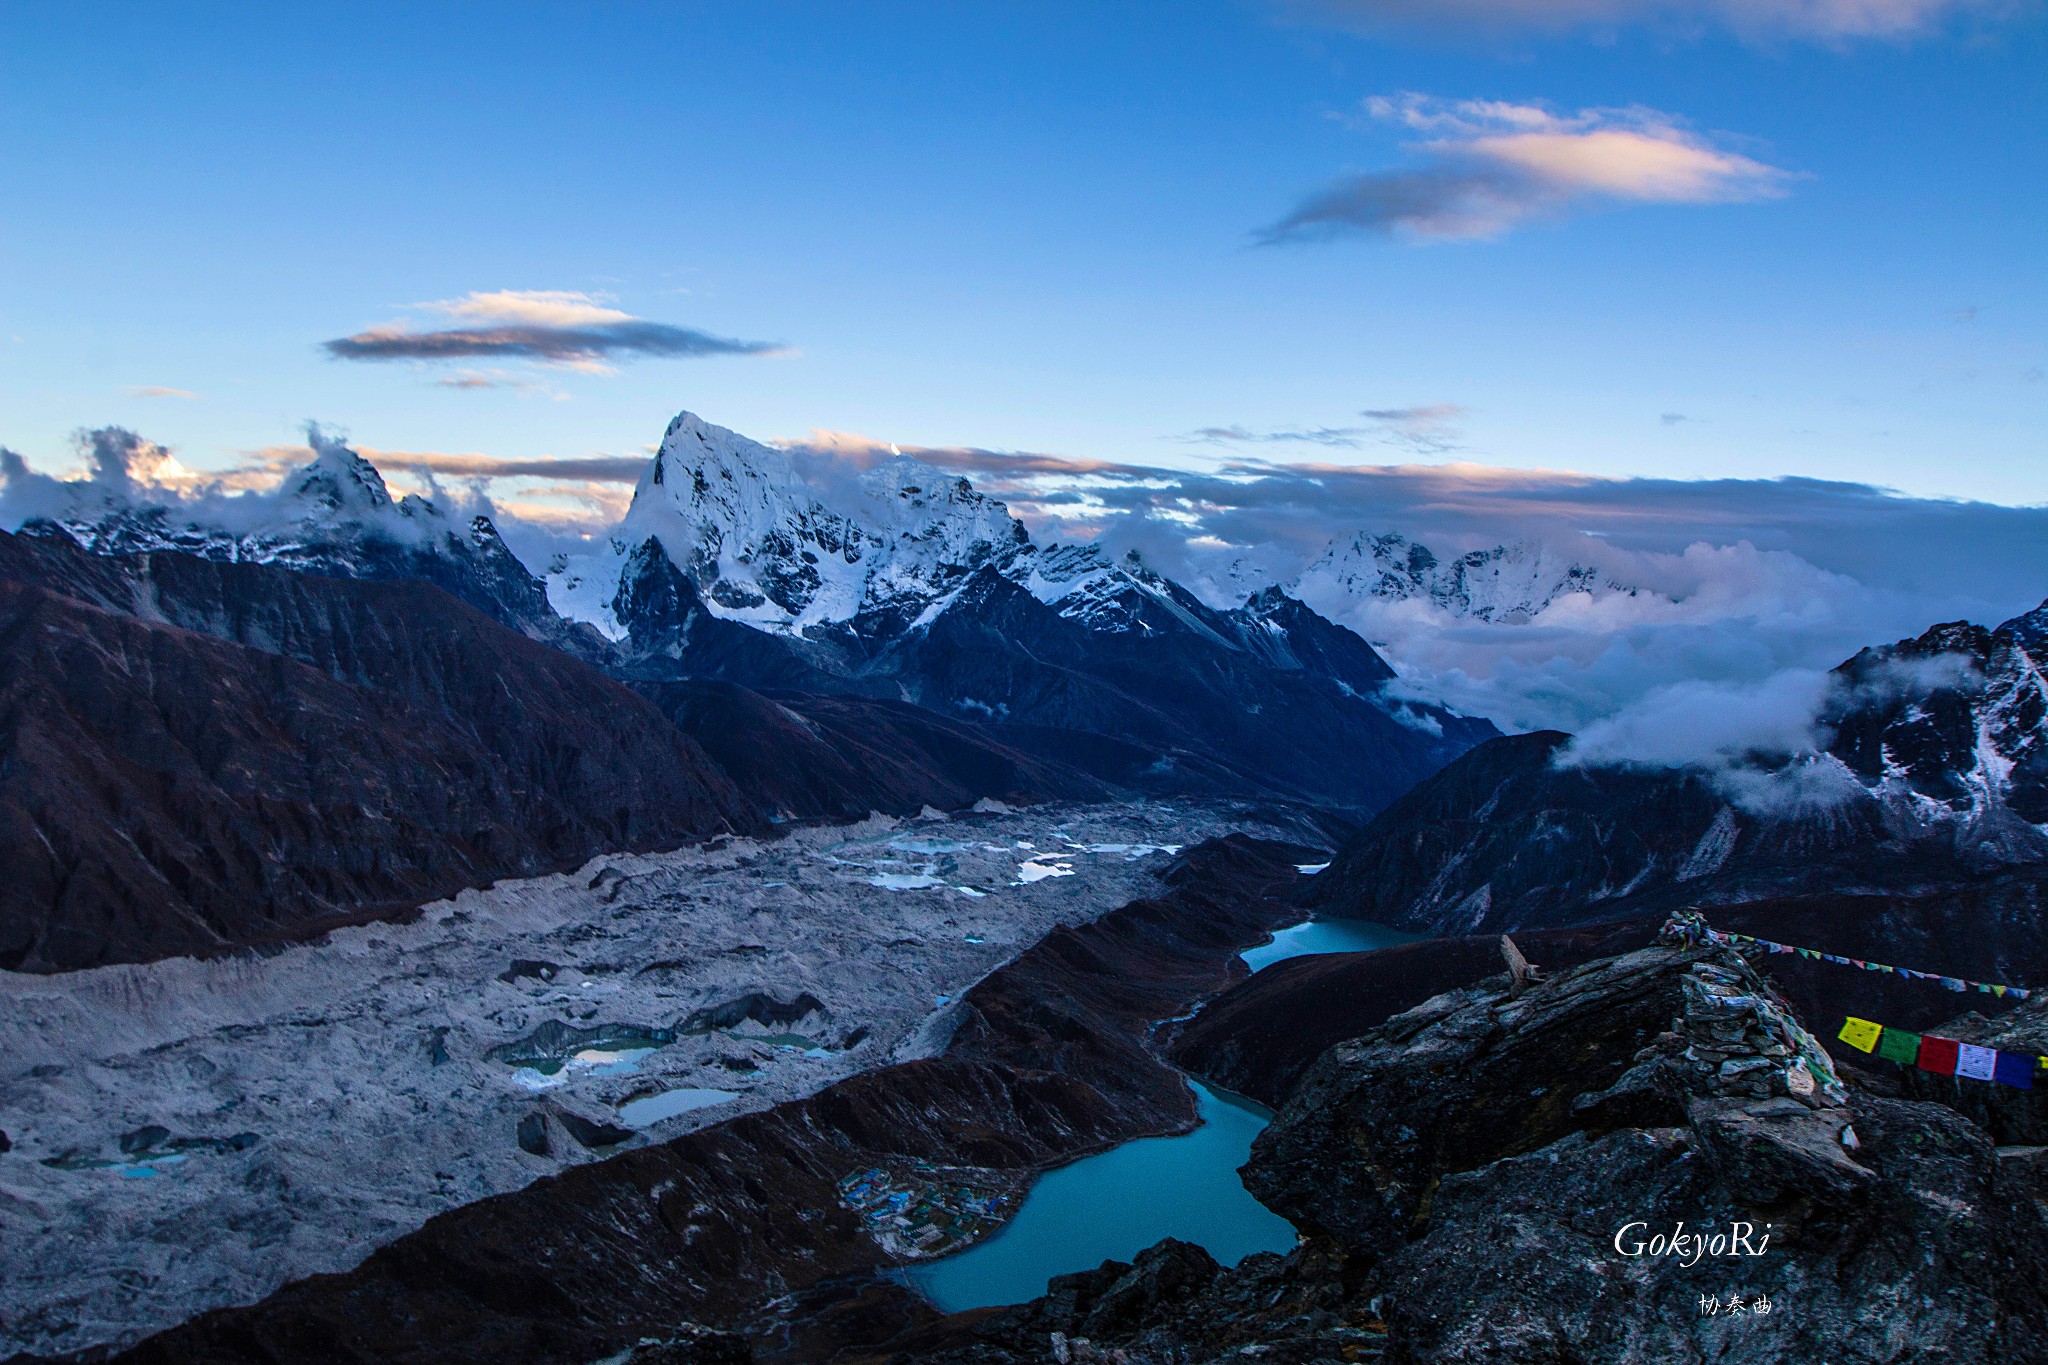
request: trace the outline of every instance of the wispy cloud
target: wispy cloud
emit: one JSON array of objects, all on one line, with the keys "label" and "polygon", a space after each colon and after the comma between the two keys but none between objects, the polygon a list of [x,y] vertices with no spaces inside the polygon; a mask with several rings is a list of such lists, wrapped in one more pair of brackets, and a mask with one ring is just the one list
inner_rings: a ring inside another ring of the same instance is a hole
[{"label": "wispy cloud", "polygon": [[1540,105],[1476,100],[1450,102],[1410,93],[1366,100],[1362,110],[1369,121],[1396,125],[1428,136],[1412,146],[1421,159],[1411,167],[1349,176],[1311,195],[1257,237],[1270,245],[1358,234],[1432,240],[1492,238],[1532,220],[1555,218],[1605,205],[1729,203],[1781,197],[1795,175],[1712,144],[1668,115],[1649,109],[1588,109],[1560,115]]},{"label": "wispy cloud", "polygon": [[1202,427],[1170,439],[1184,443],[1222,446],[1260,444],[1310,444],[1338,447],[1357,448],[1375,432],[1373,427],[1292,427],[1256,431],[1240,425]]},{"label": "wispy cloud", "polygon": [[131,386],[127,387],[126,392],[132,397],[151,398],[195,399],[199,397],[198,393],[178,388],[155,385]]},{"label": "wispy cloud", "polygon": [[1642,24],[1680,31],[1722,27],[1754,40],[1797,38],[1827,42],[1874,38],[1899,39],[1923,33],[1966,13],[1993,16],[2020,8],[2009,0],[1283,0],[1282,8],[1299,18],[1368,31],[1395,29],[1471,32],[1492,36],[1521,31],[1548,32]]},{"label": "wispy cloud", "polygon": [[[617,456],[602,454],[557,457],[509,458],[477,453],[389,450],[355,443],[352,448],[382,471],[415,470],[458,479],[520,478],[542,480],[570,480],[632,485],[650,463],[645,455]],[[316,453],[307,445],[274,445],[247,452],[247,468],[281,471],[305,464]]]},{"label": "wispy cloud", "polygon": [[[522,359],[598,372],[608,370],[610,362],[638,358],[696,358],[726,355],[769,355],[786,349],[778,343],[739,340],[637,317],[613,307],[595,295],[572,291],[498,290],[418,305],[422,309],[455,318],[463,325],[429,329],[401,323],[383,325],[321,343],[333,358],[362,361],[416,360],[437,361],[481,357]],[[484,384],[459,382],[451,387],[488,387]]]},{"label": "wispy cloud", "polygon": [[1454,423],[1468,411],[1463,406],[1452,403],[1434,403],[1401,408],[1364,410],[1360,415],[1373,423],[1384,442],[1427,454],[1442,454],[1458,448],[1458,434]]},{"label": "wispy cloud", "polygon": [[1401,447],[1423,454],[1441,454],[1459,448],[1455,421],[1467,411],[1463,406],[1449,402],[1407,407],[1363,410],[1358,414],[1367,424],[1354,426],[1286,427],[1258,430],[1236,425],[1202,427],[1167,439],[1186,444],[1224,447],[1257,445],[1292,444],[1356,449],[1374,443]]}]

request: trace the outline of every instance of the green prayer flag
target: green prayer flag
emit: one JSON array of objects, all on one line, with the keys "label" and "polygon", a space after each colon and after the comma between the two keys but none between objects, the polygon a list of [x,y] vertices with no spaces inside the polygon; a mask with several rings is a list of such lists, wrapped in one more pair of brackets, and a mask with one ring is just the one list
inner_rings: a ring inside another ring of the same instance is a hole
[{"label": "green prayer flag", "polygon": [[1878,1042],[1877,1055],[1886,1059],[1908,1065],[1916,1064],[1920,1045],[1920,1035],[1891,1027],[1885,1027]]}]

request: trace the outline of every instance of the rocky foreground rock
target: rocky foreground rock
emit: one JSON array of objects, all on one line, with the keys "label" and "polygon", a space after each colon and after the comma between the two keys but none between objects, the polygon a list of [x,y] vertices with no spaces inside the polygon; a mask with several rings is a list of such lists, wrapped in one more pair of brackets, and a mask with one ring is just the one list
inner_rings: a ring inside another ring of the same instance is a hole
[{"label": "rocky foreground rock", "polygon": [[952,1362],[1091,1361],[1768,1362],[2033,1361],[2048,1359],[2047,1169],[2037,1149],[2007,1148],[1948,1105],[1882,1096],[1845,1084],[1818,1043],[1748,963],[1725,948],[1665,943],[1561,971],[1514,995],[1506,975],[1440,995],[1325,1053],[1302,1079],[1242,1170],[1248,1188],[1302,1230],[1298,1250],[1223,1269],[1198,1248],[1167,1241],[1124,1263],[1054,1280],[1046,1298],[992,1315],[963,1315],[898,1344],[897,1359]]}]

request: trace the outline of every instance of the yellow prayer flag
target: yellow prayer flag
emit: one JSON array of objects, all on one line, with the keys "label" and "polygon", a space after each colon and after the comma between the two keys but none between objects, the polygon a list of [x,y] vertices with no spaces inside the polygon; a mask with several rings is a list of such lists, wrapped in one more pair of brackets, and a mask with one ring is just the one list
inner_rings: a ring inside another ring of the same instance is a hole
[{"label": "yellow prayer flag", "polygon": [[1866,1053],[1871,1052],[1876,1045],[1881,1033],[1881,1026],[1874,1022],[1849,1016],[1838,1036],[1841,1041]]}]

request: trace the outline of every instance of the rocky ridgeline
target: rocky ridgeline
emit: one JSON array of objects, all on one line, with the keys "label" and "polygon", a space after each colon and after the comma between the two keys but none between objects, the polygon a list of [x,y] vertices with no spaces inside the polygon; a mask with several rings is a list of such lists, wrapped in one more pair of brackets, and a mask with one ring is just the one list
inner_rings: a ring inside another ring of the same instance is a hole
[{"label": "rocky ridgeline", "polygon": [[926,1331],[901,1358],[946,1362],[1316,1360],[1599,1362],[2026,1361],[2048,1359],[2048,1261],[2042,1256],[2048,1171],[2035,1149],[2004,1148],[1948,1105],[1890,1098],[1845,1086],[1818,1043],[1745,959],[1722,947],[1671,941],[1557,973],[1518,992],[1506,975],[1442,994],[1329,1051],[1310,1069],[1242,1168],[1246,1186],[1303,1232],[1297,1251],[1222,1268],[1197,1248],[1167,1241],[1124,1263],[1059,1279],[1034,1303]]}]

